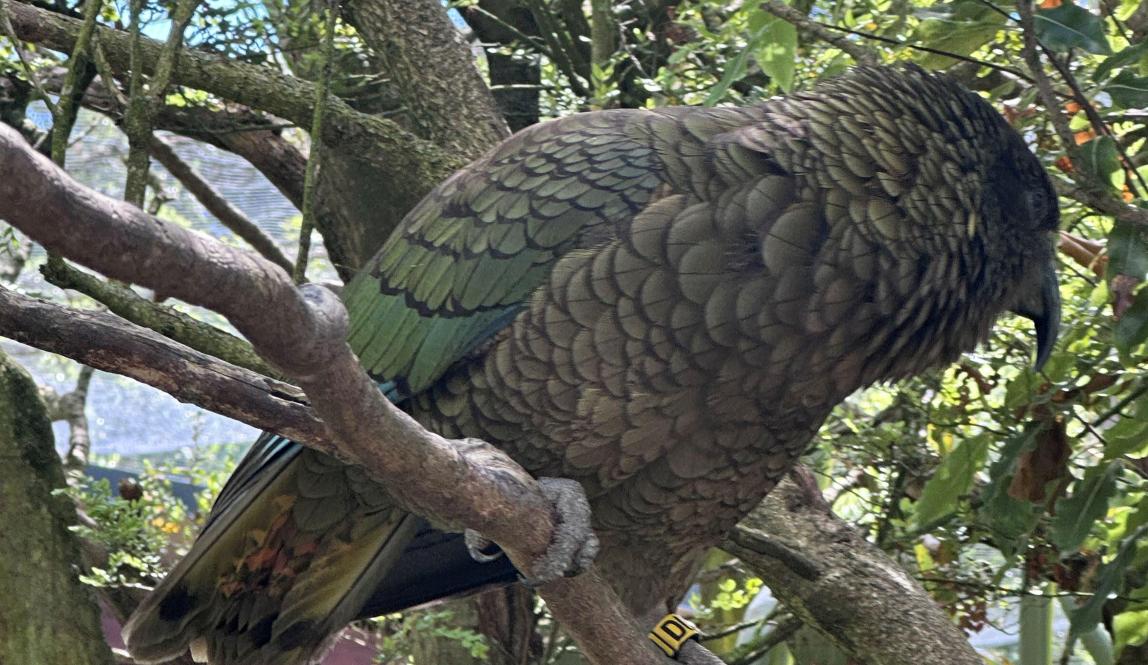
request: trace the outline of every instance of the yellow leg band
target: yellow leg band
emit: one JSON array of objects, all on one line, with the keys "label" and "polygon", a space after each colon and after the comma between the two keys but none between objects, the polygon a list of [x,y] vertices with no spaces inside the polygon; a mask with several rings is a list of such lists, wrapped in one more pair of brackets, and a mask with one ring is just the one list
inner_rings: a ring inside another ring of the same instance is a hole
[{"label": "yellow leg band", "polygon": [[699,631],[691,622],[675,614],[671,613],[662,618],[649,633],[649,639],[653,642],[669,657],[676,657],[684,643],[691,639],[697,639]]}]

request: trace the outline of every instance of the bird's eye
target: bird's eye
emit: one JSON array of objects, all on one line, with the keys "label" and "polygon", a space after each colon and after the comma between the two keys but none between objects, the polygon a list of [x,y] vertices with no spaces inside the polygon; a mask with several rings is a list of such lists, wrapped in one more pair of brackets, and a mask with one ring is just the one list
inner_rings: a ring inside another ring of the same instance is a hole
[{"label": "bird's eye", "polygon": [[1027,189],[1025,193],[1026,205],[1028,212],[1028,219],[1036,228],[1044,230],[1055,230],[1058,224],[1058,217],[1056,209],[1056,200],[1053,195],[1045,191],[1043,187]]}]

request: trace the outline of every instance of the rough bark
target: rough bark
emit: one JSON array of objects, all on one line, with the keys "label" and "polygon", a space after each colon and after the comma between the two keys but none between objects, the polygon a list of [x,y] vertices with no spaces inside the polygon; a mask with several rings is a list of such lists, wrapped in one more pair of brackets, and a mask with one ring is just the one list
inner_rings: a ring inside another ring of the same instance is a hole
[{"label": "rough bark", "polygon": [[382,60],[388,75],[401,96],[411,122],[419,135],[432,141],[448,152],[470,160],[476,158],[509,134],[491,94],[476,68],[471,50],[450,20],[443,5],[436,0],[354,0],[343,5],[344,15]]},{"label": "rough bark", "polygon": [[791,610],[865,665],[917,665],[921,663],[945,663],[949,665],[982,665],[982,659],[925,590],[884,553],[866,541],[859,532],[830,513],[809,471],[798,468],[763,501],[727,538],[722,547],[739,558],[763,579],[775,595]]},{"label": "rough bark", "polygon": [[98,610],[90,590],[82,585],[76,575],[80,560],[79,543],[67,527],[77,519],[70,501],[54,492],[65,486],[61,462],[55,451],[50,421],[32,378],[0,351],[0,524],[4,524],[4,537],[0,539],[0,663],[50,665],[112,665],[112,655],[103,641]]},{"label": "rough bark", "polygon": [[47,282],[64,289],[72,289],[88,296],[107,307],[110,311],[132,323],[154,330],[175,341],[226,362],[269,376],[275,373],[253,350],[247,342],[179,311],[144,298],[127,287],[109,282],[60,262],[49,261],[40,270]]},{"label": "rough bark", "polygon": [[326,437],[322,423],[311,411],[302,392],[296,387],[230,364],[177,343],[161,335],[107,313],[75,310],[25,296],[0,287],[0,335],[40,349],[67,357],[97,369],[129,377],[157,388],[184,402],[194,403],[206,409],[261,428],[272,429],[285,436],[306,440]]},{"label": "rough bark", "polygon": [[[374,479],[387,484],[397,502],[448,528],[470,527],[500,544],[519,570],[532,574],[538,561],[544,560],[559,524],[552,505],[535,481],[507,456],[486,443],[472,439],[451,441],[427,431],[385,399],[346,346],[347,315],[332,292],[310,284],[297,289],[286,274],[265,259],[152,217],[122,201],[113,200],[81,185],[29,147],[16,131],[0,125],[0,216],[47,248],[117,279],[133,282],[217,311],[227,317],[271,365],[298,381],[331,434],[325,441],[299,441],[349,463],[361,465]],[[663,660],[594,567],[578,577],[560,579],[542,586],[540,593],[592,663],[655,664]]]}]

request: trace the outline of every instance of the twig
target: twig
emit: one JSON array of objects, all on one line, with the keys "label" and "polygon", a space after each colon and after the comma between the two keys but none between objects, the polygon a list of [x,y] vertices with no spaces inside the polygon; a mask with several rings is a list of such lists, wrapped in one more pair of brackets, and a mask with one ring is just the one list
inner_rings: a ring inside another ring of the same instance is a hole
[{"label": "twig", "polygon": [[85,411],[86,403],[90,385],[95,370],[88,366],[82,365],[76,385],[72,392],[61,398],[61,406],[66,410],[65,419],[69,426],[69,448],[65,458],[65,468],[71,474],[80,473],[88,461],[91,441],[89,426]]},{"label": "twig", "polygon": [[312,412],[302,391],[293,386],[227,363],[174,342],[156,333],[105,312],[73,309],[28,297],[0,287],[0,334],[29,346],[66,357],[99,370],[128,377],[159,389],[178,399],[254,426],[270,429],[296,440],[321,439],[327,435],[321,421]]},{"label": "twig", "polygon": [[102,6],[102,0],[85,0],[83,24],[77,38],[68,65],[57,106],[53,114],[53,125],[51,135],[51,150],[54,161],[59,165],[64,166],[70,135],[78,113],[78,102],[92,77],[90,71],[87,76],[81,76],[91,65],[88,55],[98,15]]},{"label": "twig", "polygon": [[1074,152],[1075,140],[1068,121],[1060,111],[1052,86],[1041,64],[1034,25],[1033,3],[1029,0],[1018,0],[1017,3],[1023,35],[1023,56],[1033,76],[1039,96],[1047,111],[1057,134],[1065,148],[1070,154]]},{"label": "twig", "polygon": [[1100,190],[1089,184],[1074,183],[1070,184],[1058,179],[1053,179],[1058,195],[1070,198],[1112,217],[1117,221],[1141,226],[1148,229],[1148,210],[1127,204],[1106,190]]},{"label": "twig", "polygon": [[315,227],[315,192],[322,151],[322,131],[325,112],[328,102],[328,91],[333,68],[334,48],[334,36],[338,11],[338,0],[332,0],[327,4],[324,38],[322,53],[323,62],[319,79],[315,89],[315,98],[310,135],[311,143],[305,172],[302,216],[297,255],[292,274],[296,284],[303,284],[306,280],[306,270],[309,258],[312,231]]},{"label": "twig", "polygon": [[217,220],[266,258],[290,273],[292,269],[292,263],[269,236],[264,233],[255,223],[223,197],[187,163],[178,156],[169,144],[158,136],[153,136],[150,145],[150,152]]},{"label": "twig", "polygon": [[570,56],[559,42],[557,37],[562,31],[554,25],[547,7],[537,0],[529,0],[525,2],[539,25],[543,38],[548,46],[548,51],[554,64],[565,76],[572,90],[580,97],[590,97],[591,94],[582,78],[575,68]]},{"label": "twig", "polygon": [[793,636],[804,624],[799,618],[792,618],[780,624],[754,644],[751,650],[743,656],[730,661],[728,665],[749,665],[756,663],[770,651]]},{"label": "twig", "polygon": [[794,25],[800,29],[838,48],[850,56],[860,64],[874,65],[880,63],[880,58],[877,52],[855,43],[840,35],[835,34],[823,25],[811,19],[797,10],[777,0],[766,0],[761,3],[761,7],[772,14]]},{"label": "twig", "polygon": [[123,125],[129,144],[124,199],[141,208],[145,200],[149,165],[150,146],[155,115],[163,104],[164,97],[172,79],[177,58],[183,42],[183,34],[193,15],[200,0],[178,0],[171,15],[171,26],[167,40],[160,51],[151,76],[149,90],[145,93],[143,89],[143,78],[142,29],[140,25],[143,0],[133,0],[130,4],[132,15],[131,27],[129,102]]},{"label": "twig", "polygon": [[27,60],[23,51],[20,47],[20,41],[9,17],[9,0],[0,0],[0,27],[11,41],[15,52],[23,70],[33,88],[39,93],[41,100],[49,110],[50,114],[54,117],[58,114],[59,110],[45,89],[31,64]]},{"label": "twig", "polygon": [[175,310],[150,301],[138,295],[128,287],[110,283],[75,268],[61,260],[41,266],[41,272],[49,283],[65,289],[72,289],[88,296],[107,307],[111,312],[133,323],[150,329],[200,352],[212,355],[226,362],[268,376],[275,376],[276,372],[261,359],[246,341]]},{"label": "twig", "polygon": [[974,64],[1010,74],[1030,83],[1034,82],[1032,78],[1021,71],[1010,67],[943,50],[902,41],[893,38],[821,22],[815,23],[828,29],[842,32],[877,41],[895,46],[932,54],[939,55]]},{"label": "twig", "polygon": [[1073,98],[1084,111],[1092,126],[1098,135],[1106,135],[1112,138],[1120,157],[1127,176],[1126,181],[1133,196],[1141,196],[1133,180],[1138,180],[1143,187],[1148,191],[1148,185],[1139,174],[1125,148],[1116,138],[1115,134],[1110,127],[1099,114],[1092,102],[1086,97],[1075,76],[1066,64],[1057,59],[1053,53],[1037,40],[1037,43],[1047,58],[1058,71],[1072,92]]}]

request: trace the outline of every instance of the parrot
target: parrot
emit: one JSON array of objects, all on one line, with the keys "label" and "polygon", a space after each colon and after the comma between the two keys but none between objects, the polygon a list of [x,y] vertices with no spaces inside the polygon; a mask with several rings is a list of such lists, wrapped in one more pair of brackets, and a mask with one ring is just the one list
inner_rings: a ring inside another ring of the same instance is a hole
[{"label": "parrot", "polygon": [[[1020,134],[984,100],[949,77],[912,66],[861,66],[805,89],[752,105],[599,110],[568,116],[525,128],[443,182],[415,207],[342,293],[350,318],[348,344],[387,397],[430,430],[452,439],[477,438],[497,446],[536,477],[575,480],[586,494],[600,548],[595,564],[635,617],[671,607],[686,590],[702,556],[795,465],[832,409],[861,387],[906,378],[949,363],[987,338],[998,316],[1010,311],[1033,320],[1038,368],[1048,358],[1056,340],[1060,312],[1054,244],[1059,215],[1053,183]],[[510,564],[471,559],[457,534],[445,534],[397,505],[366,472],[270,432],[263,435],[235,469],[190,551],[140,605],[123,630],[128,650],[139,662],[159,662],[185,653],[217,665],[301,665],[314,661],[347,622],[514,580]]]}]

